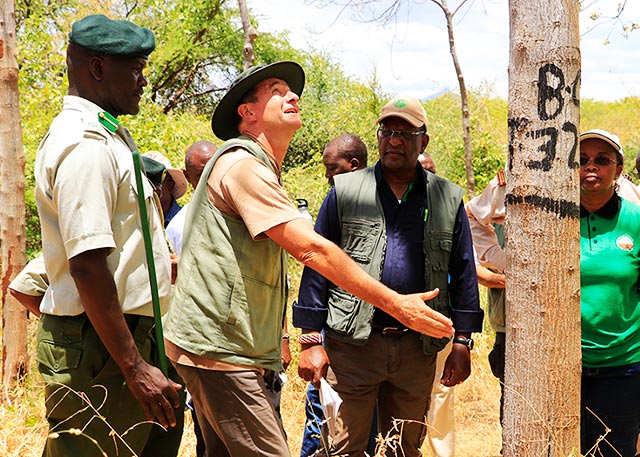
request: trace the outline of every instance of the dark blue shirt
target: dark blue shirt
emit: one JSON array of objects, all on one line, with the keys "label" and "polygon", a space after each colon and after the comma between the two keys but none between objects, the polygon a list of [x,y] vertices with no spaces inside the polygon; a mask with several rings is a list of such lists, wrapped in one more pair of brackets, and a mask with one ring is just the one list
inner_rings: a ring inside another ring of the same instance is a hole
[{"label": "dark blue shirt", "polygon": [[[397,292],[405,294],[425,291],[423,242],[424,238],[424,212],[426,197],[425,176],[418,164],[417,181],[411,184],[400,202],[383,178],[379,161],[375,166],[378,195],[384,212],[387,242],[381,282]],[[462,202],[455,221],[449,265],[451,316],[456,332],[480,332],[482,328],[483,312],[480,307],[470,228]],[[304,268],[297,304],[293,304],[293,323],[296,327],[313,330],[321,330],[326,323],[329,281],[310,268]],[[339,246],[341,238],[341,230],[338,217],[335,189],[331,188],[323,203],[316,221],[315,230]],[[376,308],[373,322],[386,326],[400,325],[396,319]]]},{"label": "dark blue shirt", "polygon": [[182,208],[177,202],[176,200],[172,200],[172,203],[164,215],[164,222],[165,228],[173,218]]}]

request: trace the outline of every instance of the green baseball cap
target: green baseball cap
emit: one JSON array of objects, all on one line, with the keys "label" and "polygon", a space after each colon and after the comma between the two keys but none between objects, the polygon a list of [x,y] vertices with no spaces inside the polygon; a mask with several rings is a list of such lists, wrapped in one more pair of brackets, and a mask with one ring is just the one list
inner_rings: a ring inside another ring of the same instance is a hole
[{"label": "green baseball cap", "polygon": [[86,16],[73,24],[69,37],[69,41],[97,54],[127,57],[147,57],[155,48],[155,40],[153,32],[149,29],[137,25],[127,20],[114,20],[100,14]]},{"label": "green baseball cap", "polygon": [[292,92],[300,96],[303,90],[305,82],[305,76],[304,71],[298,63],[290,61],[282,61],[271,64],[254,66],[242,72],[233,82],[226,93],[220,101],[212,117],[212,130],[217,137],[223,140],[239,137],[236,112],[239,103],[243,96],[260,82],[270,78],[276,78],[284,80],[289,86]]}]

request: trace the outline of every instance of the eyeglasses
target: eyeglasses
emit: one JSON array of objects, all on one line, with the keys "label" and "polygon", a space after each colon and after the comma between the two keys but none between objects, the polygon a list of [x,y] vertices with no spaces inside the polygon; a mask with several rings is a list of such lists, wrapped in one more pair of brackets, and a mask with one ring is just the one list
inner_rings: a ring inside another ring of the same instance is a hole
[{"label": "eyeglasses", "polygon": [[402,139],[406,141],[412,140],[413,138],[426,133],[426,132],[421,130],[413,132],[392,130],[391,129],[387,129],[383,127],[378,127],[377,133],[379,137],[385,139],[390,138],[394,135],[396,135]]},{"label": "eyeglasses", "polygon": [[579,163],[581,167],[587,166],[589,163],[593,162],[596,166],[600,166],[604,167],[609,165],[613,163],[618,164],[616,160],[603,156],[599,156],[593,159],[589,159],[585,157],[580,157]]}]

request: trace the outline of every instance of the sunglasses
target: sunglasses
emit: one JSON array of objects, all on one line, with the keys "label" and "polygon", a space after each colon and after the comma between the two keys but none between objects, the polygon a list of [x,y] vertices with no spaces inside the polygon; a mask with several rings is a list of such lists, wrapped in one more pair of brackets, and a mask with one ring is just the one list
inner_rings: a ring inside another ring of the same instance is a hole
[{"label": "sunglasses", "polygon": [[609,165],[613,163],[618,164],[616,160],[611,159],[608,157],[600,156],[593,159],[589,159],[585,157],[580,157],[579,162],[581,167],[585,166],[592,162],[597,166],[601,166],[604,167]]}]

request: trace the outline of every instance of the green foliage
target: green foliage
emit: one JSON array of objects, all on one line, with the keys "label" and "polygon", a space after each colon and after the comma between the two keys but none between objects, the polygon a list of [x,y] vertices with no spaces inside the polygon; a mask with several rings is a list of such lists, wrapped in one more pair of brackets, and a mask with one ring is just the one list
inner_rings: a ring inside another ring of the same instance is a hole
[{"label": "green foliage", "polygon": [[628,97],[614,102],[604,102],[587,99],[581,101],[581,132],[596,128],[603,129],[618,135],[620,138],[625,156],[624,173],[632,174],[635,167],[635,159],[640,150],[640,97]]},{"label": "green foliage", "polygon": [[[243,37],[237,12],[229,8],[224,1],[198,0],[176,0],[169,2],[162,0],[147,0],[132,12],[130,19],[153,30],[156,35],[157,48],[152,55],[149,76],[152,100],[162,105],[165,113],[176,108],[194,108],[202,112],[211,112],[213,105],[226,86],[223,81],[228,80],[229,73],[242,66]],[[217,82],[212,88],[212,80]]]},{"label": "green foliage", "polygon": [[[183,167],[184,150],[196,140],[207,139],[218,144],[210,129],[210,115],[220,95],[216,90],[229,84],[241,70],[243,36],[236,4],[220,0],[147,0],[136,2],[93,0],[17,0],[17,9],[21,107],[26,169],[27,252],[29,257],[39,250],[40,230],[34,198],[33,164],[37,148],[54,116],[59,112],[67,87],[65,57],[67,34],[73,21],[87,14],[99,12],[115,17],[126,17],[155,30],[158,47],[149,60],[148,74],[150,82],[140,115],[121,118],[131,131],[141,151],[158,150],[167,156],[176,167]],[[375,122],[382,106],[390,97],[381,90],[374,73],[369,82],[354,81],[327,53],[315,51],[303,52],[290,47],[286,33],[260,35],[255,42],[256,64],[287,60],[297,60],[306,70],[307,82],[301,101],[303,126],[294,137],[284,164],[283,182],[291,198],[307,198],[311,213],[315,216],[328,189],[321,160],[322,151],[329,140],[340,134],[349,132],[360,136],[368,147],[370,166],[378,159]],[[469,90],[474,172],[478,191],[482,190],[499,169],[504,168],[507,146],[507,102],[492,95],[491,87]],[[427,150],[434,158],[439,174],[465,187],[464,158],[459,95],[448,93],[424,103],[429,119],[430,142]],[[615,102],[581,101],[581,129],[603,128],[618,134],[626,152],[625,172],[632,169],[636,152],[640,146],[640,98],[631,97]],[[170,100],[177,102],[167,110]]]},{"label": "green foliage", "polygon": [[[471,126],[473,161],[473,166],[477,189],[480,193],[498,171],[504,168],[508,144],[507,139],[507,101],[491,96],[491,92],[487,87],[468,91],[471,117]],[[464,168],[464,144],[462,136],[462,124],[460,112],[460,100],[458,94],[447,93],[424,103],[428,116],[430,141],[427,150],[434,158],[439,174],[465,188],[467,183]]]},{"label": "green foliage", "polygon": [[375,124],[385,97],[375,83],[367,85],[354,81],[344,74],[338,65],[331,60],[329,56],[323,53],[310,53],[304,57],[302,63],[306,73],[307,82],[301,102],[303,126],[296,134],[291,144],[287,157],[283,166],[288,169],[305,164],[314,158],[321,157],[324,148],[331,139],[343,133],[351,133],[359,136],[367,145],[370,157],[369,164],[376,157]]}]

